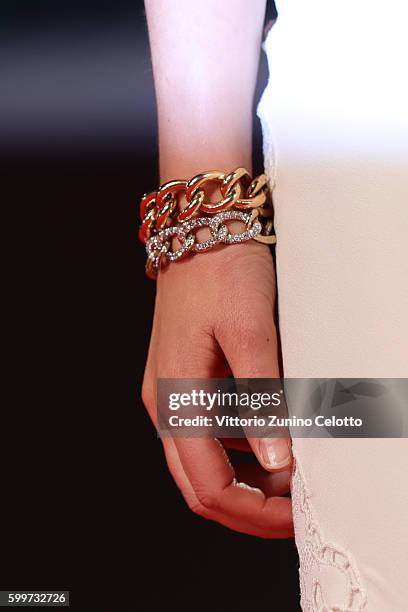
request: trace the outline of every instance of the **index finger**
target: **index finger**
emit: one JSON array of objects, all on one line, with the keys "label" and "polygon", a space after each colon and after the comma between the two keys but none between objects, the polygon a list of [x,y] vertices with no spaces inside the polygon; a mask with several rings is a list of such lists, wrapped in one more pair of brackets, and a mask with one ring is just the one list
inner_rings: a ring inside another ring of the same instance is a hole
[{"label": "index finger", "polygon": [[285,497],[266,497],[261,490],[237,481],[235,472],[222,445],[217,439],[201,438],[174,438],[181,464],[199,502],[205,510],[209,519],[216,514],[218,522],[220,515],[225,517],[225,521],[238,520],[246,523],[251,530],[262,531],[265,537],[292,537],[293,531],[291,500]]}]

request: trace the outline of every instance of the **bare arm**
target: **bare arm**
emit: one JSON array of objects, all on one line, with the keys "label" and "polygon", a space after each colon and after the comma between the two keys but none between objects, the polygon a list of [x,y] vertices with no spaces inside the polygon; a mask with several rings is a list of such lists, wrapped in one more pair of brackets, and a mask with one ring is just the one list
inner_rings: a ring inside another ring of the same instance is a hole
[{"label": "bare arm", "polygon": [[[253,98],[258,66],[265,0],[231,0],[196,2],[189,0],[146,0],[146,6],[157,98],[159,124],[160,182],[172,179],[185,179],[206,170],[230,170],[244,165],[251,172],[251,155]],[[155,391],[157,378],[220,378],[231,373],[236,377],[275,377],[279,375],[276,332],[274,322],[275,279],[272,259],[267,245],[251,241],[188,258],[159,272],[154,321],[143,387],[143,400],[152,418],[156,420]],[[247,466],[244,473],[230,464],[223,446],[218,440],[166,438],[163,443],[170,470],[191,509],[202,515],[239,531],[265,537],[287,537],[292,535],[291,500],[280,496],[288,490],[290,451],[285,440],[256,440],[242,441],[246,450],[253,450],[261,465]],[[238,486],[242,479],[249,487]]]},{"label": "bare arm", "polygon": [[244,166],[251,172],[251,148],[253,113],[253,98],[257,74],[266,0],[207,0],[203,3],[189,0],[147,0],[146,5],[158,108],[161,181],[165,181],[179,175],[192,176],[203,169],[218,168],[224,169]]}]

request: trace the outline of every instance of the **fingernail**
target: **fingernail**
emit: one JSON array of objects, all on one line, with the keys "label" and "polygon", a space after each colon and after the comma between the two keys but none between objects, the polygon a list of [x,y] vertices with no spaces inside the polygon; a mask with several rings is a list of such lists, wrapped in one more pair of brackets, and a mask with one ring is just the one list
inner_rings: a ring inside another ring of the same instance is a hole
[{"label": "fingernail", "polygon": [[271,439],[265,438],[260,440],[260,450],[263,461],[266,466],[275,469],[284,467],[290,463],[291,459],[291,453],[288,438],[277,438]]}]

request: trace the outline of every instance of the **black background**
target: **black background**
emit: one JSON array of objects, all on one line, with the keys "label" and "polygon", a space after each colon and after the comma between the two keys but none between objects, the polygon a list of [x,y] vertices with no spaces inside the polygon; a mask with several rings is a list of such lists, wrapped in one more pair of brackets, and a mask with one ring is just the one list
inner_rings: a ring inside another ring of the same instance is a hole
[{"label": "black background", "polygon": [[[160,444],[140,400],[140,389],[151,324],[155,285],[144,276],[144,252],[136,237],[138,197],[157,184],[156,129],[153,86],[143,5],[135,1],[2,1],[0,12],[0,129],[2,237],[3,375],[1,446],[0,589],[70,589],[72,609],[81,611],[180,610],[238,611],[260,609],[298,611],[297,556],[293,541],[265,541],[237,534],[191,514],[168,474]],[[255,120],[255,169],[261,169],[260,126]],[[258,94],[265,84],[266,66],[262,58]]]}]

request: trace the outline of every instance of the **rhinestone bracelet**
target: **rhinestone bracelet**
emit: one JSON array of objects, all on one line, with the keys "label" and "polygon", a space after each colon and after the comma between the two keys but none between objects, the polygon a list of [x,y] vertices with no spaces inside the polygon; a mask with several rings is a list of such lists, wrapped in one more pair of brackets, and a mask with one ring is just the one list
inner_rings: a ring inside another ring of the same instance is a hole
[{"label": "rhinestone bracelet", "polygon": [[[160,268],[167,263],[178,261],[189,253],[196,253],[205,252],[220,244],[228,245],[241,243],[258,237],[263,229],[256,212],[246,213],[235,210],[228,210],[209,217],[197,217],[185,222],[165,228],[147,240],[146,245],[147,258],[146,273],[152,278],[156,278]],[[239,233],[231,233],[224,221],[237,220],[245,223],[246,229]],[[210,231],[210,238],[202,242],[198,242],[195,231],[203,227],[208,227]],[[176,237],[181,245],[176,250],[172,250],[171,239]],[[275,241],[275,236],[269,236]]]}]

